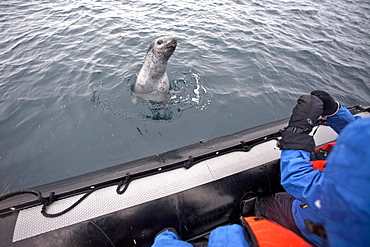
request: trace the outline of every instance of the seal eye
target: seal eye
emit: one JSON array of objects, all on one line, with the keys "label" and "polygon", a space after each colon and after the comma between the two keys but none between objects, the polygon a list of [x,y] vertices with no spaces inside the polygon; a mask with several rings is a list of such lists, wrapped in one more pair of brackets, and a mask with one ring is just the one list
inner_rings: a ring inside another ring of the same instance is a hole
[{"label": "seal eye", "polygon": [[157,43],[159,45],[163,44],[163,41],[162,40],[158,40]]}]

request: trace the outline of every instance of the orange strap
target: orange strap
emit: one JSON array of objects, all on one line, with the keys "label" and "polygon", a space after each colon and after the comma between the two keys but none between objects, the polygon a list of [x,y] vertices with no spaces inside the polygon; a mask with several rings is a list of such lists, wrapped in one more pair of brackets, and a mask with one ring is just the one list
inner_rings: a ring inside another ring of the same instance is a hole
[{"label": "orange strap", "polygon": [[264,218],[251,216],[252,217],[247,217],[241,218],[243,225],[252,246],[267,247],[294,247],[298,246],[303,247],[313,247],[309,243],[299,236],[292,231],[276,223]]},{"label": "orange strap", "polygon": [[315,161],[310,161],[313,165],[313,169],[315,170],[319,169],[321,170],[325,170],[325,168],[326,160],[313,160]]}]

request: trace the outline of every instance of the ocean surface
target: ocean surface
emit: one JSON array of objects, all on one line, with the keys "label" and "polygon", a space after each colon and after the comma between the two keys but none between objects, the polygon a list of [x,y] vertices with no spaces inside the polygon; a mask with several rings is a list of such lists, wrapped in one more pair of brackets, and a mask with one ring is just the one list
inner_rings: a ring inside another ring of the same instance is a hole
[{"label": "ocean surface", "polygon": [[[211,139],[277,120],[289,117],[298,97],[315,89],[325,90],[345,105],[370,105],[370,2],[366,0],[218,0],[165,1],[153,0],[126,1],[90,0],[8,0],[0,2],[0,194],[45,184],[156,154],[195,143],[202,139]],[[159,36],[175,36],[178,40],[178,45],[168,64],[167,70],[171,85],[171,99],[163,110],[147,103],[134,104],[132,90],[138,72],[142,66],[148,45]]]}]

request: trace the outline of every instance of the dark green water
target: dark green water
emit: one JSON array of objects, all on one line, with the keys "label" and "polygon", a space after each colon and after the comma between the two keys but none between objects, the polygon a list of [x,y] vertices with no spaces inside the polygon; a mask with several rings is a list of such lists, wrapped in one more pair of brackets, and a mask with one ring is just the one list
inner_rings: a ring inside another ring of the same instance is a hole
[{"label": "dark green water", "polygon": [[[90,0],[74,1],[24,1],[8,0],[0,4],[0,194],[59,180],[192,144],[202,139],[214,138],[290,116],[291,111],[298,97],[315,89],[325,89],[345,105],[357,104],[370,105],[370,2],[357,0],[325,0],[193,1],[94,1]],[[168,72],[172,88],[170,105],[160,115],[147,105],[133,105],[131,89],[143,61],[148,46],[153,39],[165,35],[177,36],[178,47],[169,61]]]}]

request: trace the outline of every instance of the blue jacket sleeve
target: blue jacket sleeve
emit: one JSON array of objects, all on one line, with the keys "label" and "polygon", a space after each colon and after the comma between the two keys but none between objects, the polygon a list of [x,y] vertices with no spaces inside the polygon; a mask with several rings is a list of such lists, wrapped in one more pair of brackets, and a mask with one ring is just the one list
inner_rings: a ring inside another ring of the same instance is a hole
[{"label": "blue jacket sleeve", "polygon": [[306,151],[300,150],[282,150],[280,162],[281,178],[281,183],[285,190],[291,195],[303,203],[313,206],[315,201],[318,197],[317,194],[320,189],[322,181],[322,176],[323,174],[321,170],[313,170],[313,166],[310,162],[310,153]]},{"label": "blue jacket sleeve", "polygon": [[340,107],[335,115],[327,117],[327,119],[329,126],[333,129],[339,134],[344,127],[348,124],[355,121],[357,119],[362,117],[357,116],[353,116],[345,106],[341,105],[340,106]]},{"label": "blue jacket sleeve", "polygon": [[[302,202],[312,206],[318,197],[317,193],[319,193],[323,178],[323,172],[320,170],[313,170],[312,162],[310,164],[310,153],[302,150],[282,150],[280,162],[281,178],[281,183],[285,190],[294,197]],[[359,117],[353,116],[345,106],[341,105],[336,114],[327,118],[329,125],[338,133],[348,124],[355,121]]]}]

